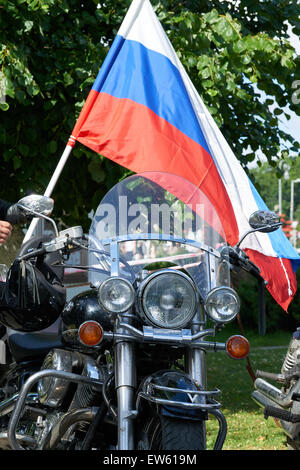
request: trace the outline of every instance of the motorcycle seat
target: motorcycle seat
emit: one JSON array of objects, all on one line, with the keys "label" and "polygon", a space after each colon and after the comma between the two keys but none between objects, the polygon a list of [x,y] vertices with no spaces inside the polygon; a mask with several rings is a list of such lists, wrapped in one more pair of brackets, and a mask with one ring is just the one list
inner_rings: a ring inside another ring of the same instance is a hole
[{"label": "motorcycle seat", "polygon": [[14,330],[9,330],[8,328],[7,335],[8,345],[11,353],[14,359],[17,363],[33,359],[43,358],[52,348],[62,348],[63,346],[59,332],[59,322],[56,322],[53,326],[45,330],[33,333],[21,333]]}]

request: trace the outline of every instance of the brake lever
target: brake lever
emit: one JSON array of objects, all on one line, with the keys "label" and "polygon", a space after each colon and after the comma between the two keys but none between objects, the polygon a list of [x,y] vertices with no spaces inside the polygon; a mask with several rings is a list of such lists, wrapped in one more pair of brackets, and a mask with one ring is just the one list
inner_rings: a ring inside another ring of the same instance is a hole
[{"label": "brake lever", "polygon": [[260,273],[260,269],[252,262],[244,251],[238,247],[233,247],[227,246],[221,254],[229,261],[233,268],[240,268],[250,273],[255,277],[259,279],[261,278]]}]

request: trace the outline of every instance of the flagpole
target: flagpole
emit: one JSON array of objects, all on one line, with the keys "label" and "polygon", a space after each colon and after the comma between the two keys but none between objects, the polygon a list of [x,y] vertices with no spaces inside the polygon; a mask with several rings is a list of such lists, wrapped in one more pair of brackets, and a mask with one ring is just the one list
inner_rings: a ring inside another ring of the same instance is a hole
[{"label": "flagpole", "polygon": [[[54,188],[63,169],[71,152],[74,146],[67,144],[62,155],[54,172],[46,189],[44,194],[45,196],[50,197]],[[23,241],[23,244],[30,239],[36,227],[39,220],[38,218],[34,218],[31,222]]]}]

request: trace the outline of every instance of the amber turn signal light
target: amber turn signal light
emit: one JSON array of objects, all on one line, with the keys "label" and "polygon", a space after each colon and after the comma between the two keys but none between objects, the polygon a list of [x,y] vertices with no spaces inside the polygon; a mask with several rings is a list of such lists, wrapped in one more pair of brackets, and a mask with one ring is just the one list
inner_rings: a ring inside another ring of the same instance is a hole
[{"label": "amber turn signal light", "polygon": [[81,342],[82,343],[87,346],[95,346],[100,343],[103,337],[103,330],[101,326],[98,322],[89,320],[85,322],[80,325],[78,334]]},{"label": "amber turn signal light", "polygon": [[243,359],[247,357],[249,353],[250,349],[250,346],[248,341],[245,337],[238,335],[234,335],[229,338],[226,343],[226,348],[227,352],[231,358],[236,359]]}]

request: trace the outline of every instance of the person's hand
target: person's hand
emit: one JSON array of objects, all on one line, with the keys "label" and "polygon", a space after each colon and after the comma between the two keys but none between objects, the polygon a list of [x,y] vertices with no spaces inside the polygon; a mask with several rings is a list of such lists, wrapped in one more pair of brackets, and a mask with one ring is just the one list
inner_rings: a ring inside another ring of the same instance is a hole
[{"label": "person's hand", "polygon": [[12,227],[10,223],[6,221],[0,221],[0,244],[4,244],[7,240],[10,235],[11,235]]}]

